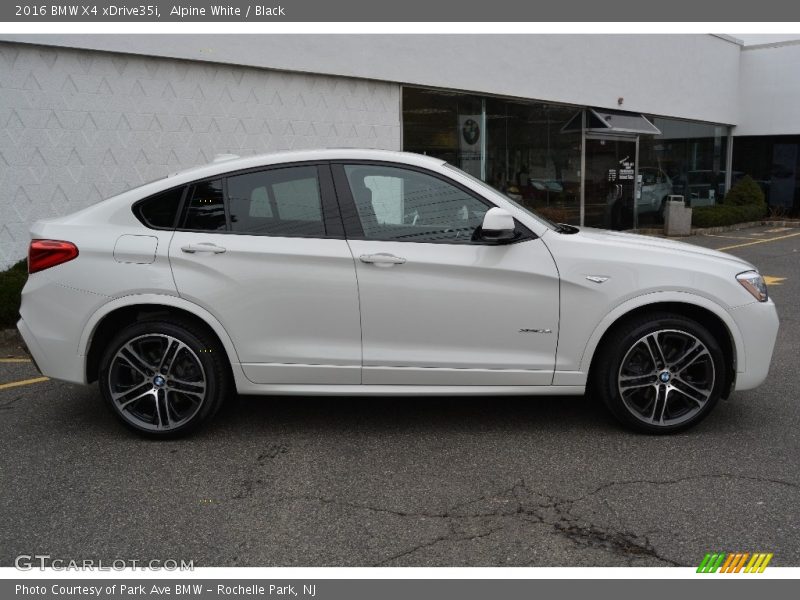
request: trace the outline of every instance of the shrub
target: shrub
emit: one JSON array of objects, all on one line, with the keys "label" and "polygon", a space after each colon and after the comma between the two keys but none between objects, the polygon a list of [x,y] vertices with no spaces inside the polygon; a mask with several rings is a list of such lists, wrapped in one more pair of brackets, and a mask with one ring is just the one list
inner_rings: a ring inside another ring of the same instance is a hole
[{"label": "shrub", "polygon": [[10,328],[14,326],[19,318],[19,310],[21,298],[21,291],[27,279],[27,261],[23,259],[5,271],[0,272],[0,328]]},{"label": "shrub", "polygon": [[736,184],[732,186],[728,193],[723,200],[723,204],[735,206],[757,205],[766,207],[765,197],[763,192],[756,182],[748,175],[744,175]]},{"label": "shrub", "polygon": [[764,216],[764,209],[758,206],[753,205],[745,206],[732,206],[724,204],[719,205],[698,207],[693,209],[692,216],[692,225],[695,227],[712,227],[725,226],[757,220]]},{"label": "shrub", "polygon": [[767,208],[763,192],[755,181],[748,175],[742,178],[732,187],[724,198],[721,204],[694,208],[692,215],[692,226],[697,227],[714,227],[731,225],[760,219],[765,215]]}]

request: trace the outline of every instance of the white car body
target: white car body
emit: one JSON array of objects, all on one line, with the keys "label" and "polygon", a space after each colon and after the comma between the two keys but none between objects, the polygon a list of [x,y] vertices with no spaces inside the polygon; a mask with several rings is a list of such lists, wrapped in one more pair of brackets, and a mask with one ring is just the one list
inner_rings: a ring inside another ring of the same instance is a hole
[{"label": "white car body", "polygon": [[[217,336],[228,358],[237,391],[243,394],[583,394],[597,345],[610,326],[632,311],[652,306],[681,306],[723,324],[728,333],[736,390],[752,389],[766,379],[778,326],[774,303],[757,301],[736,281],[736,275],[755,267],[730,255],[682,243],[630,234],[588,229],[563,234],[493,190],[437,159],[400,152],[340,149],[285,153],[222,161],[180,173],[121,194],[69,216],[36,222],[31,231],[32,239],[70,240],[80,249],[78,258],[31,275],[24,289],[19,329],[43,375],[83,385],[93,380],[91,345],[100,324],[119,309],[147,306],[179,309],[200,318]],[[377,161],[422,169],[455,182],[509,213],[534,234],[533,239],[508,245],[481,245],[252,235],[151,229],[142,224],[130,209],[135,202],[163,190],[213,176],[272,164]],[[404,264],[367,264],[358,257],[386,253],[405,259]],[[195,244],[217,244],[225,253],[188,253],[180,249]]]}]

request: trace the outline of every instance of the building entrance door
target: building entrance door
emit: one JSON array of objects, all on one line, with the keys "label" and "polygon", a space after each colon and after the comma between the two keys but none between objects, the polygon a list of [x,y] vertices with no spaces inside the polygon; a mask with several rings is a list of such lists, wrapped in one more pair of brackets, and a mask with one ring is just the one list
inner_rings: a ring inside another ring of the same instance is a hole
[{"label": "building entrance door", "polygon": [[638,137],[587,137],[585,141],[584,226],[619,230],[637,227],[635,205],[637,171]]}]

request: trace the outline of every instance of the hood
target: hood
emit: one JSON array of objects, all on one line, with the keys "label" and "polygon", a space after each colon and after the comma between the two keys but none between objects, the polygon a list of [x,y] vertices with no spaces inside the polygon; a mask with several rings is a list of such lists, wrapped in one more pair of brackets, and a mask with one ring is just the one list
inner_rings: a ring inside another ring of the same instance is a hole
[{"label": "hood", "polygon": [[722,260],[729,264],[735,264],[741,266],[741,271],[752,270],[757,270],[755,266],[748,262],[732,255],[714,250],[678,241],[624,232],[582,227],[579,231],[578,235],[590,240],[622,246],[628,246],[634,249],[645,249],[662,250],[681,253],[690,256],[702,256]]}]

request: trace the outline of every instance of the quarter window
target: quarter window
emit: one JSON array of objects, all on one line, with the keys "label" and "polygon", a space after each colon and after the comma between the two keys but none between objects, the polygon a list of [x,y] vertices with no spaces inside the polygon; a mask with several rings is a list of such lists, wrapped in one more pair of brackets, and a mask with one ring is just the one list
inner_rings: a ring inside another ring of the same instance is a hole
[{"label": "quarter window", "polygon": [[234,232],[279,236],[305,236],[324,237],[325,233],[321,198],[316,166],[275,169],[229,177],[227,181],[231,227]]},{"label": "quarter window", "polygon": [[402,168],[373,165],[345,165],[345,170],[366,239],[427,242],[469,243],[476,228],[480,226],[484,215],[488,209],[487,205],[454,185],[430,175]]},{"label": "quarter window", "polygon": [[181,200],[183,195],[184,188],[180,187],[153,196],[139,203],[135,207],[135,213],[138,219],[144,224],[149,227],[159,229],[171,229],[174,227]]}]

